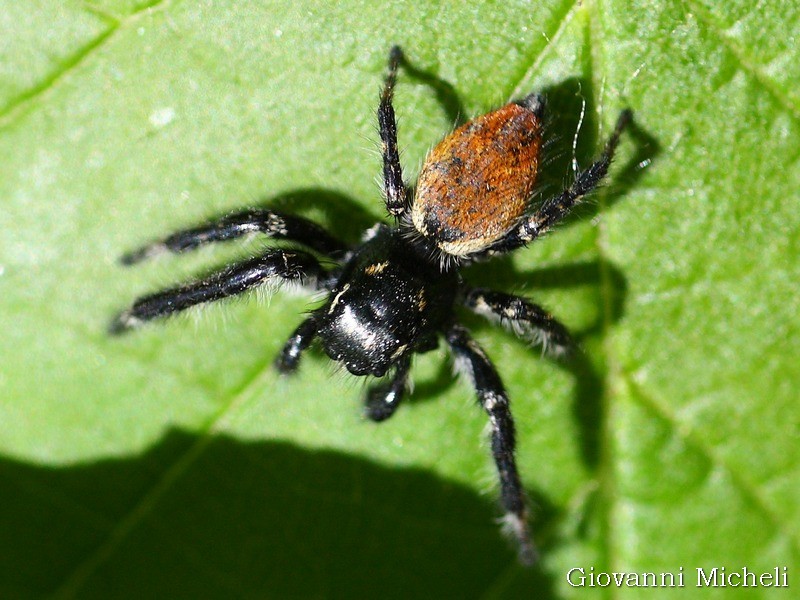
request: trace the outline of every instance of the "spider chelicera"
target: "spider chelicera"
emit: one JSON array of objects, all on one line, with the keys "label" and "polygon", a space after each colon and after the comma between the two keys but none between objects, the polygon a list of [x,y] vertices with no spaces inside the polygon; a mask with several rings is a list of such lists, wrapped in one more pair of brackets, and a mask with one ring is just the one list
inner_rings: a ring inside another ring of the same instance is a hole
[{"label": "spider chelicera", "polygon": [[203,245],[256,233],[290,241],[304,249],[273,249],[201,279],[140,298],[111,323],[111,333],[119,333],[200,304],[239,294],[269,282],[293,282],[328,293],[324,305],[314,310],[293,332],[275,361],[281,373],[296,371],[303,351],[317,338],[326,354],[357,376],[390,377],[367,390],[366,416],[375,421],[386,420],[397,410],[406,389],[412,355],[436,349],[440,336],[447,342],[458,370],[473,384],[479,404],[488,414],[491,430],[491,450],[498,472],[506,524],[518,542],[521,561],[531,563],[535,554],[528,527],[526,500],[515,463],[515,429],[506,391],[492,362],[455,315],[458,305],[504,325],[523,338],[541,344],[554,355],[566,351],[572,343],[567,329],[542,308],[523,298],[467,284],[458,272],[460,266],[518,249],[548,231],[605,178],[621,133],[632,118],[630,110],[622,111],[599,159],[578,174],[570,187],[532,208],[543,137],[544,98],[535,93],[468,122],[443,139],[427,156],[413,194],[404,184],[398,152],[395,116],[392,101],[401,51],[396,46],[392,51],[377,114],[382,148],[385,204],[396,225],[379,224],[368,230],[358,245],[350,247],[308,219],[267,209],[246,210],[172,235],[124,256],[122,262],[129,265],[165,252],[183,252]]}]

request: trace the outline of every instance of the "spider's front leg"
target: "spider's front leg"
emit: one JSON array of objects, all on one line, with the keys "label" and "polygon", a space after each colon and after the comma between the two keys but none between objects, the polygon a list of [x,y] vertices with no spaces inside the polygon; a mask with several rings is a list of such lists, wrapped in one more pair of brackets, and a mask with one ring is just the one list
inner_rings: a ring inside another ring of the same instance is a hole
[{"label": "spider's front leg", "polygon": [[118,315],[112,322],[109,329],[110,333],[119,334],[138,327],[151,320],[175,314],[196,305],[240,294],[277,278],[282,282],[289,282],[293,281],[305,284],[313,284],[323,278],[325,273],[318,261],[310,254],[298,251],[274,250],[260,256],[235,264],[213,273],[205,278],[143,297],[134,302],[131,308]]},{"label": "spider's front leg", "polygon": [[318,321],[313,314],[301,323],[286,342],[275,362],[275,366],[281,374],[288,374],[293,373],[298,368],[302,352],[308,348],[316,335],[318,330]]},{"label": "spider's front leg", "polygon": [[516,466],[515,453],[515,428],[507,394],[496,370],[482,349],[471,337],[465,328],[459,325],[454,325],[446,332],[446,339],[455,356],[457,367],[474,385],[480,403],[489,416],[491,431],[491,444],[492,454],[499,474],[501,490],[501,501],[506,512],[505,523],[518,541],[520,561],[528,565],[536,560],[536,552],[531,539],[527,521],[527,509],[525,497]]},{"label": "spider's front leg", "polygon": [[230,240],[254,233],[260,233],[275,239],[285,239],[296,242],[327,256],[344,253],[347,249],[346,245],[315,223],[304,218],[267,209],[249,209],[207,222],[198,226],[176,232],[163,239],[146,245],[123,256],[120,261],[126,265],[132,265],[163,253],[180,253],[192,250],[208,244]]},{"label": "spider's front leg", "polygon": [[369,389],[365,405],[365,414],[372,421],[379,422],[387,419],[392,416],[397,409],[405,392],[411,360],[410,356],[406,355],[399,360],[397,365],[390,381],[377,384]]}]

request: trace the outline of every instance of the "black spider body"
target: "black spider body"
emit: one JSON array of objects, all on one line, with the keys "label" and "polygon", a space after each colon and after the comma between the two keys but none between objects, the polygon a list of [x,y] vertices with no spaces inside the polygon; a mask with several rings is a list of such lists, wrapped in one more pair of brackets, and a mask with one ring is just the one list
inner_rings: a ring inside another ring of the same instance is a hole
[{"label": "black spider body", "polygon": [[540,307],[524,298],[468,285],[458,273],[461,265],[518,249],[550,229],[604,179],[619,138],[632,114],[624,110],[599,159],[577,175],[570,187],[532,209],[530,199],[538,173],[544,99],[534,94],[477,118],[453,132],[431,151],[422,170],[414,198],[405,186],[397,148],[396,126],[392,98],[401,51],[393,48],[378,111],[383,156],[386,211],[399,220],[395,226],[378,225],[366,232],[359,244],[352,248],[318,225],[303,218],[267,209],[249,209],[176,233],[124,256],[122,262],[128,265],[164,252],[183,252],[203,245],[256,233],[293,242],[296,247],[269,250],[260,255],[229,266],[202,279],[143,297],[112,321],[111,332],[119,333],[199,304],[239,294],[271,281],[295,282],[328,295],[323,305],[311,312],[288,339],[275,363],[280,372],[289,373],[297,369],[302,353],[316,338],[327,355],[356,376],[386,377],[367,391],[366,416],[378,422],[395,413],[406,391],[412,356],[435,348],[444,339],[458,369],[474,387],[478,402],[489,417],[492,454],[497,468],[506,523],[518,542],[522,561],[531,562],[535,555],[528,528],[525,496],[515,462],[515,434],[509,399],[494,365],[457,319],[457,306],[503,324],[521,336],[559,354],[572,344],[566,328]]},{"label": "black spider body", "polygon": [[347,262],[331,292],[328,302],[320,310],[318,336],[323,349],[331,359],[341,362],[352,374],[382,376],[400,360],[412,354],[437,347],[437,337],[453,313],[452,307],[458,288],[457,271],[442,271],[416,252],[399,230],[380,226]]}]

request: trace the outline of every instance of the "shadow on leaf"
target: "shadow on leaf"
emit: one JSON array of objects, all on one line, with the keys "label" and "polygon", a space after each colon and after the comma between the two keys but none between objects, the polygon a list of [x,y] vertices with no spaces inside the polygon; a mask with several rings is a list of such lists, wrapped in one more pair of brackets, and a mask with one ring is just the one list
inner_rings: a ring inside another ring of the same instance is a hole
[{"label": "shadow on leaf", "polygon": [[[477,597],[513,572],[515,585],[526,585],[532,598],[553,598],[552,583],[537,568],[526,570],[516,564],[513,549],[498,533],[490,501],[459,485],[449,483],[421,470],[387,468],[333,451],[306,451],[280,442],[244,442],[228,437],[201,438],[183,431],[172,431],[156,446],[140,456],[55,468],[25,464],[7,458],[0,460],[0,492],[5,499],[0,534],[3,551],[0,566],[0,597],[31,598],[54,594],[92,598],[192,597],[197,598],[264,597],[284,598],[423,597]],[[535,529],[546,527],[553,514],[540,508]]]}]

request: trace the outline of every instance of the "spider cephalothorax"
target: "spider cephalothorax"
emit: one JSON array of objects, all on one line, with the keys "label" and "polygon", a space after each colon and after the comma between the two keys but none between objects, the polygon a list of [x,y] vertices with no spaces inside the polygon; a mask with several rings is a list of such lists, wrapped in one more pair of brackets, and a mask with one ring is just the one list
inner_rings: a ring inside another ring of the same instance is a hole
[{"label": "spider cephalothorax", "polygon": [[[540,163],[544,99],[535,93],[468,122],[440,142],[425,160],[413,198],[402,179],[392,98],[401,51],[393,47],[377,114],[383,153],[385,202],[388,212],[398,220],[398,226],[377,225],[365,233],[360,243],[352,248],[321,227],[301,217],[265,209],[248,209],[175,234],[122,257],[127,265],[164,252],[179,252],[257,232],[269,237],[289,240],[306,249],[273,249],[195,281],[141,298],[112,322],[111,332],[119,333],[196,305],[238,294],[272,281],[293,281],[327,293],[327,300],[304,320],[287,341],[275,364],[282,373],[295,371],[302,353],[316,337],[326,354],[355,375],[389,376],[367,392],[366,415],[377,422],[393,415],[405,392],[412,355],[435,349],[443,337],[459,369],[473,385],[490,422],[492,452],[498,471],[505,519],[519,543],[521,560],[531,562],[535,555],[528,528],[525,496],[516,467],[514,425],[505,388],[489,358],[457,319],[456,309],[460,306],[501,323],[558,354],[572,344],[567,329],[537,305],[517,296],[470,286],[459,276],[460,265],[518,249],[550,229],[604,179],[620,136],[632,114],[623,110],[599,159],[576,176],[572,186],[532,208],[531,203]],[[318,257],[336,265],[324,268]]]}]

